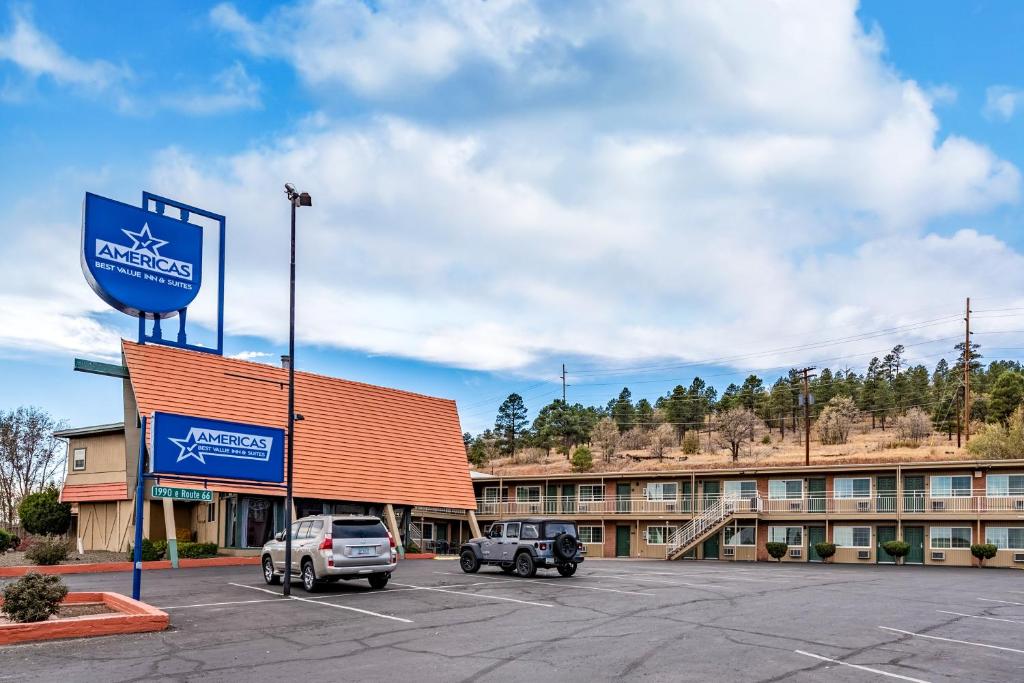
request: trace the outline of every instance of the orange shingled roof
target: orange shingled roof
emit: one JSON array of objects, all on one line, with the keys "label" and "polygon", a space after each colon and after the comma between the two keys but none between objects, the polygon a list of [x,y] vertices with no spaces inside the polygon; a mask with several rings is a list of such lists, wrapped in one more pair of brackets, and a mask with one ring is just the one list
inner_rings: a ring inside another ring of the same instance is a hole
[{"label": "orange shingled roof", "polygon": [[[295,443],[294,495],[300,497],[472,509],[476,507],[455,401],[296,371],[296,411],[305,418],[296,424]],[[121,343],[140,415],[158,411],[286,428],[288,371],[273,366],[158,345],[142,345],[125,340]]]},{"label": "orange shingled roof", "polygon": [[126,482],[114,483],[90,484],[66,485],[62,490],[60,496],[60,502],[80,502],[103,501],[128,500],[127,487]]}]

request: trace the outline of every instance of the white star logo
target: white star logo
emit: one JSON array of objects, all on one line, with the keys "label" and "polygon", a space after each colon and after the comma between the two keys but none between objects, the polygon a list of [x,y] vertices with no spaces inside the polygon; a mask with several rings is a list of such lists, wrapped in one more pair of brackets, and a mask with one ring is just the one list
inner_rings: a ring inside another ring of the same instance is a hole
[{"label": "white star logo", "polygon": [[133,242],[132,249],[139,249],[148,251],[155,256],[160,256],[158,249],[168,243],[167,241],[158,239],[152,235],[147,222],[139,232],[132,232],[127,229],[121,229]]},{"label": "white star logo", "polygon": [[205,460],[203,455],[195,450],[198,445],[193,429],[190,431],[186,438],[170,438],[168,439],[181,449],[176,462],[192,457],[205,465]]}]

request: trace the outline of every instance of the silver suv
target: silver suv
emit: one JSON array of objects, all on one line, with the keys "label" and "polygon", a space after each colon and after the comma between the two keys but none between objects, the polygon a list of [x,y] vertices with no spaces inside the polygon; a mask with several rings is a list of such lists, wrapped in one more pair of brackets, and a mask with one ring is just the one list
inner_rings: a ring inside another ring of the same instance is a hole
[{"label": "silver suv", "polygon": [[[397,565],[396,542],[378,517],[343,515],[315,515],[302,518],[292,524],[292,576],[300,576],[305,590],[314,593],[323,582],[367,578],[372,589],[384,589]],[[272,585],[280,585],[284,571],[285,533],[283,530],[262,547],[262,565],[265,581]]]}]

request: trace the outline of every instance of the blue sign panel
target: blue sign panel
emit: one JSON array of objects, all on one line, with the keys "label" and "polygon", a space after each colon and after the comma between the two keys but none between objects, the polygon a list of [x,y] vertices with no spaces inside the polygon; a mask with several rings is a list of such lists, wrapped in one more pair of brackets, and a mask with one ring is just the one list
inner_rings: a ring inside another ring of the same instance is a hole
[{"label": "blue sign panel", "polygon": [[151,318],[164,318],[172,316],[189,305],[199,293],[202,273],[202,227],[86,192],[83,214],[81,263],[88,283],[101,298],[115,308],[130,315]]},{"label": "blue sign panel", "polygon": [[276,428],[157,412],[153,415],[151,450],[154,474],[178,475],[279,483],[283,481],[284,459],[284,430]]}]

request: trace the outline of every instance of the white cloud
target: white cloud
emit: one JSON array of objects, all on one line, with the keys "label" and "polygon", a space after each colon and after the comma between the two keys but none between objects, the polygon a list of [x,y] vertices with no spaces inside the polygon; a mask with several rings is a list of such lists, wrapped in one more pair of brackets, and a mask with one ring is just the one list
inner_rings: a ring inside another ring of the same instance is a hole
[{"label": "white cloud", "polygon": [[258,79],[250,75],[241,63],[237,62],[230,67],[215,74],[212,80],[213,89],[199,90],[193,89],[166,95],[162,100],[163,107],[194,115],[205,116],[246,109],[257,109],[261,107],[261,83]]},{"label": "white cloud", "polygon": [[234,354],[230,354],[228,357],[242,360],[268,362],[261,359],[271,358],[274,355],[266,352],[246,350]]},{"label": "white cloud", "polygon": [[1024,89],[1003,85],[995,85],[986,89],[986,101],[983,111],[988,118],[1005,122],[1011,120],[1024,105]]},{"label": "white cloud", "polygon": [[11,29],[6,35],[0,36],[0,60],[6,60],[15,64],[33,79],[41,77],[48,77],[58,84],[76,87],[93,93],[108,90],[131,76],[128,69],[100,59],[84,60],[68,54],[53,40],[38,29],[27,12],[14,7],[11,11]]}]

